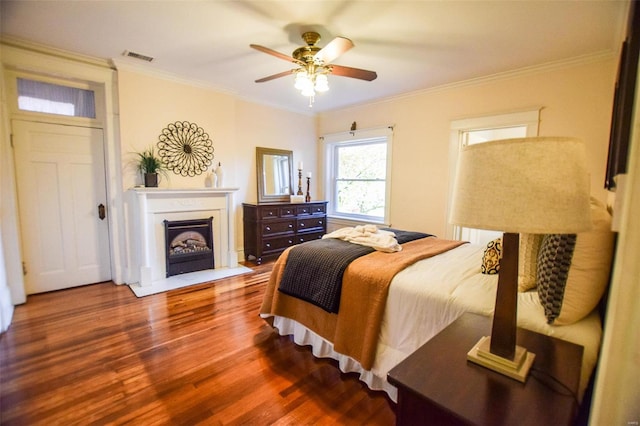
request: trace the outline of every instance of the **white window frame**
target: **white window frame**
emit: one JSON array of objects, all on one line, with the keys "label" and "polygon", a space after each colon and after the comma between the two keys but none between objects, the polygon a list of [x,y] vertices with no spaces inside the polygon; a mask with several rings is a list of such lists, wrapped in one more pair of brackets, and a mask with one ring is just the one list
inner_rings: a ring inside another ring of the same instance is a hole
[{"label": "white window frame", "polygon": [[468,233],[463,236],[463,227],[449,223],[448,219],[450,215],[451,203],[455,178],[456,169],[459,153],[465,142],[465,134],[471,131],[496,129],[520,126],[526,126],[526,137],[532,137],[537,136],[539,131],[540,113],[542,106],[530,109],[509,113],[461,119],[452,121],[451,124],[449,154],[449,181],[448,200],[446,214],[447,221],[446,238],[461,240],[459,239],[471,240],[472,243],[482,243],[482,231],[472,233],[470,239]]},{"label": "white window frame", "polygon": [[[325,194],[326,199],[329,201],[327,214],[330,218],[342,221],[347,226],[350,222],[357,223],[371,223],[385,225],[390,224],[391,182],[392,148],[393,136],[393,126],[386,126],[386,127],[329,134],[323,136],[319,139],[323,145],[324,182]],[[385,201],[384,216],[381,220],[375,217],[352,214],[338,213],[335,209],[337,197],[336,190],[336,183],[337,167],[334,156],[335,146],[362,143],[363,142],[386,142],[387,153],[386,164],[385,193]]]}]

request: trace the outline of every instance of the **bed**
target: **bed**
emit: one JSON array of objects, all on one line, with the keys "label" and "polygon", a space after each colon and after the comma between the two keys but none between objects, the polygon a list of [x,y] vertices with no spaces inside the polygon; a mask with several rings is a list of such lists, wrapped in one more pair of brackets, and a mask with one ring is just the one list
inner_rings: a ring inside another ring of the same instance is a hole
[{"label": "bed", "polygon": [[[499,239],[485,246],[441,239],[428,235],[423,238],[403,243],[401,251],[388,253],[375,250],[353,260],[345,270],[340,290],[341,299],[337,313],[318,304],[278,290],[284,275],[291,266],[289,256],[296,246],[285,251],[275,263],[259,314],[282,335],[290,335],[298,345],[309,345],[315,357],[329,357],[337,360],[342,372],[357,372],[370,389],[385,391],[394,402],[397,397],[397,389],[386,381],[387,373],[415,350],[466,312],[492,316],[498,275],[487,272],[492,268]],[[579,400],[583,395],[597,361],[602,333],[601,319],[596,307],[606,288],[613,249],[613,236],[610,230],[610,217],[602,205],[592,201],[593,230],[576,235],[572,258],[564,282],[559,311],[557,300],[548,301],[541,294],[558,293],[556,289],[541,288],[536,281],[536,272],[554,260],[539,257],[550,249],[546,236],[520,235],[520,268],[518,303],[518,326],[584,346]],[[357,284],[363,274],[374,277],[375,293],[368,292],[366,281]],[[390,275],[387,283],[376,280],[378,275]],[[380,274],[396,263],[401,265]],[[355,265],[361,265],[354,279]],[[307,248],[319,243],[309,241]],[[427,250],[428,254],[414,254]]]}]

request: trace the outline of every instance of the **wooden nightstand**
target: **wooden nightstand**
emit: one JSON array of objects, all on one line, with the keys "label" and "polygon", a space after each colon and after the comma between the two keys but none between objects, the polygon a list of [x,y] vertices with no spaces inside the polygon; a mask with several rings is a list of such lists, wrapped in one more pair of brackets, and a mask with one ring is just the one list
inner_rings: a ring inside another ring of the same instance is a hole
[{"label": "wooden nightstand", "polygon": [[579,385],[583,347],[575,344],[522,329],[518,329],[516,342],[536,355],[530,376],[524,384],[465,360],[467,353],[482,336],[490,335],[492,319],[474,314],[465,314],[417,350],[389,372],[388,381],[398,388],[397,425],[536,425],[572,425],[578,411],[577,403],[567,390],[556,384],[548,376],[555,377],[576,395]]}]

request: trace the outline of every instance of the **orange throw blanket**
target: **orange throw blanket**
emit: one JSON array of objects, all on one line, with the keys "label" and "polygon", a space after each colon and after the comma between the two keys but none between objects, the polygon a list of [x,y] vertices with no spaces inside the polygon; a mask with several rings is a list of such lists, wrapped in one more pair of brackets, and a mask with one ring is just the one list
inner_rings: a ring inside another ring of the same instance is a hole
[{"label": "orange throw blanket", "polygon": [[420,260],[442,253],[459,246],[465,242],[428,237],[403,244],[403,251],[391,253],[374,252],[354,260],[346,269],[343,278],[340,309],[338,314],[329,313],[314,305],[282,293],[277,290],[287,260],[289,249],[282,253],[274,265],[260,311],[263,316],[271,316],[276,315],[295,320],[327,340],[333,343],[335,351],[351,357],[359,362],[366,369],[371,369],[375,357],[377,344],[389,286],[393,277],[406,267]]}]

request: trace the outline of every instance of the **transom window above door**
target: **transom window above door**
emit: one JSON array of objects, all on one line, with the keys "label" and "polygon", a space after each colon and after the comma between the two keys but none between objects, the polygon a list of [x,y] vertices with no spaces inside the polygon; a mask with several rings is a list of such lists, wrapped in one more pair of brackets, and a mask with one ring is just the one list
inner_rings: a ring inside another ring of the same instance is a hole
[{"label": "transom window above door", "polygon": [[18,105],[18,109],[24,111],[53,114],[74,117],[96,118],[95,95],[94,91],[70,86],[66,86],[34,80],[22,78],[17,78]]}]

